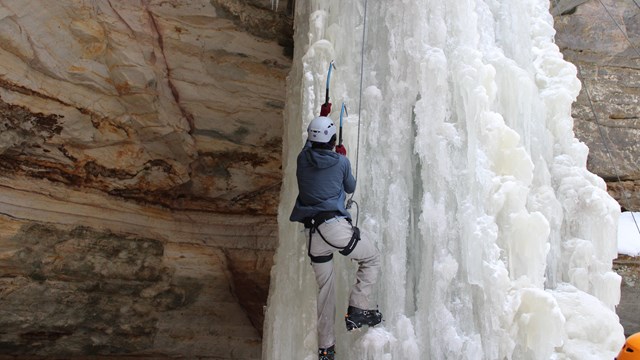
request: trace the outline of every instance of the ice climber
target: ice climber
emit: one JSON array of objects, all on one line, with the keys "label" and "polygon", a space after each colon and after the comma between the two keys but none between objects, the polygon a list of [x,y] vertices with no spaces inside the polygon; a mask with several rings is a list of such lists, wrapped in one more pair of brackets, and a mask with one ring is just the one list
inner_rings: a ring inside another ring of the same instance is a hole
[{"label": "ice climber", "polygon": [[308,252],[318,285],[317,304],[317,323],[319,355],[319,360],[335,360],[335,338],[334,330],[336,303],[333,255],[336,251],[359,263],[355,283],[351,289],[347,312],[345,319],[347,330],[359,328],[364,325],[373,326],[381,322],[382,314],[376,310],[371,310],[370,298],[377,280],[380,263],[380,254],[365,232],[352,225],[351,216],[345,207],[346,194],[355,192],[356,181],[351,172],[350,162],[346,156],[346,149],[341,145],[336,146],[336,126],[328,116],[331,103],[323,105],[321,116],[312,120],[307,129],[308,140],[297,158],[297,178],[299,194],[290,217],[291,221],[303,223],[308,244]]}]

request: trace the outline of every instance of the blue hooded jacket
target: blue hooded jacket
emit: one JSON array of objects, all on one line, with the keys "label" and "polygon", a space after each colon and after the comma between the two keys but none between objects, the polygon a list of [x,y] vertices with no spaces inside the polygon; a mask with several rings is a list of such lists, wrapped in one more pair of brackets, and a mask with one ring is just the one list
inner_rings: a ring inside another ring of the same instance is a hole
[{"label": "blue hooded jacket", "polygon": [[355,192],[356,181],[351,172],[351,166],[348,158],[330,150],[314,149],[307,144],[297,157],[297,177],[299,194],[290,217],[290,221],[304,222],[304,218],[310,218],[321,212],[328,211],[338,211],[346,217],[352,218],[345,207],[346,194]]}]

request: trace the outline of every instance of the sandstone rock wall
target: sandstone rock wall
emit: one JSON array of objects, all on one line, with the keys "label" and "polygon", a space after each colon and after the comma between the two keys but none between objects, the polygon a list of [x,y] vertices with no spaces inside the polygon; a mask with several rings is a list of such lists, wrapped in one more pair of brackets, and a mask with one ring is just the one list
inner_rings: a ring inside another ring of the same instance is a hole
[{"label": "sandstone rock wall", "polygon": [[277,228],[271,215],[246,217],[186,211],[178,212],[109,197],[97,191],[74,190],[62,185],[37,180],[25,181],[4,178],[0,190],[0,313],[0,355],[25,356],[29,355],[74,357],[92,355],[134,355],[144,358],[170,356],[260,359],[262,310],[268,289],[268,280]]},{"label": "sandstone rock wall", "polygon": [[640,1],[592,0],[560,0],[551,2],[557,33],[556,40],[566,59],[576,65],[583,88],[573,111],[575,122],[574,130],[577,137],[588,145],[590,149],[588,164],[589,169],[607,181],[609,192],[627,210],[640,211],[640,106]]},{"label": "sandstone rock wall", "polygon": [[260,359],[262,320],[276,235],[275,217],[280,189],[281,136],[286,76],[290,65],[291,31],[290,4],[281,1],[277,10],[269,0],[84,0],[28,1],[0,0],[0,358],[109,356]]},{"label": "sandstone rock wall", "polygon": [[[194,209],[223,212],[273,214],[278,196],[284,86],[289,61],[276,41],[255,36],[244,31],[227,8],[240,5],[223,1],[51,1],[0,1],[0,129],[0,164],[4,173],[61,182],[70,186],[97,189],[113,195],[166,206],[175,209]],[[269,14],[276,22],[280,15],[274,11],[246,5],[254,11]]]}]

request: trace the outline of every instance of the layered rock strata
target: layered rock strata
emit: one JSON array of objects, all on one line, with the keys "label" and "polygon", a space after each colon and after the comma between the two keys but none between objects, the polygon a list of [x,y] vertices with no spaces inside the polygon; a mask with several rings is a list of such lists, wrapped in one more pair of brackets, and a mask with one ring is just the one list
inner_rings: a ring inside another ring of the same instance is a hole
[{"label": "layered rock strata", "polygon": [[0,355],[38,356],[137,355],[141,357],[170,356],[260,359],[261,339],[257,327],[261,321],[262,296],[267,290],[276,227],[271,216],[243,217],[192,212],[173,212],[157,207],[144,206],[85,191],[77,191],[40,181],[25,183],[21,180],[5,179],[1,186],[0,249]]},{"label": "layered rock strata", "polygon": [[111,356],[259,359],[260,355],[262,320],[276,235],[275,217],[280,187],[282,113],[291,49],[291,4],[280,1],[277,10],[270,0],[149,0],[117,1],[113,0],[0,1],[0,358]]},{"label": "layered rock strata", "polygon": [[43,178],[75,187],[94,188],[113,195],[166,206],[175,209],[200,209],[209,211],[260,214],[273,213],[279,189],[280,146],[284,83],[289,61],[277,43],[248,34],[231,19],[221,17],[229,12],[215,1],[153,1],[89,2],[63,1],[46,3],[9,1],[0,4],[0,60],[1,165],[3,172],[34,178]]}]

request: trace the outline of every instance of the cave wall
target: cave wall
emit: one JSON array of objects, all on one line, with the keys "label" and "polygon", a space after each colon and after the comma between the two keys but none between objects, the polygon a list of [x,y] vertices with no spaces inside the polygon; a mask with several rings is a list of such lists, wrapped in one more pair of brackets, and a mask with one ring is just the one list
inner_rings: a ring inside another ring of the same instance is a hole
[{"label": "cave wall", "polygon": [[[6,1],[0,3],[0,107],[2,135],[0,139],[1,169],[6,174],[45,179],[75,187],[96,189],[110,195],[159,205],[178,210],[185,209],[244,214],[250,213],[273,214],[277,203],[280,161],[284,83],[290,61],[276,39],[256,36],[245,31],[245,24],[235,19],[254,14],[229,14],[232,8],[239,5],[233,1],[69,1],[27,2]],[[278,22],[282,14],[269,9],[246,5]]]},{"label": "cave wall", "polygon": [[280,187],[281,140],[285,87],[292,49],[291,6],[282,1],[276,10],[269,1],[199,0],[112,0],[8,1],[0,1],[0,358],[82,358],[88,356],[154,358],[170,357],[260,359],[262,324],[277,229],[275,221]]}]

